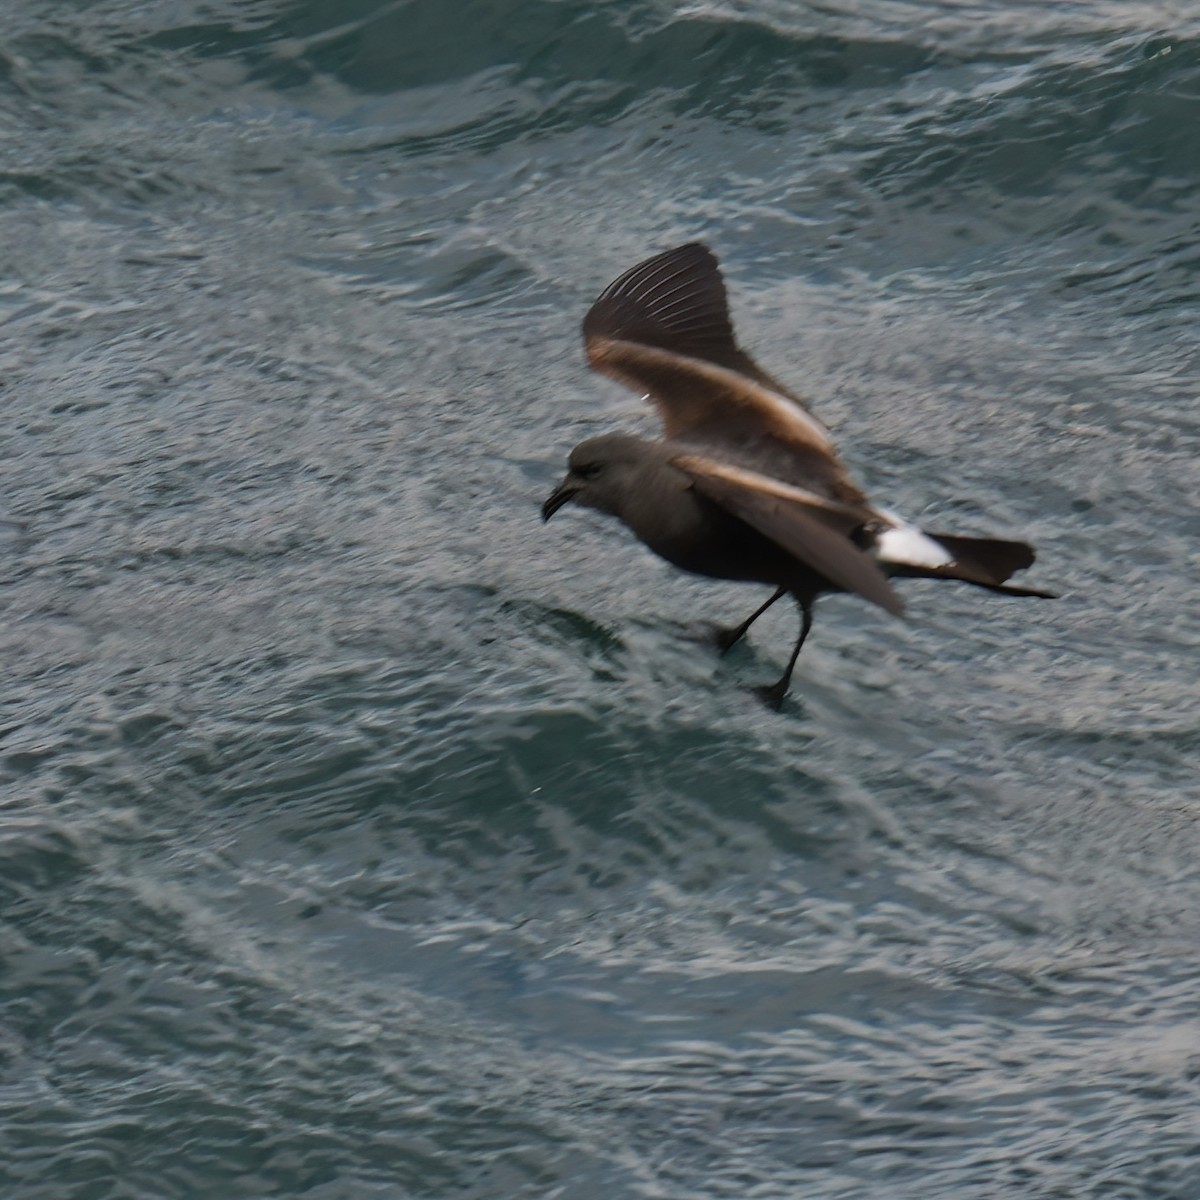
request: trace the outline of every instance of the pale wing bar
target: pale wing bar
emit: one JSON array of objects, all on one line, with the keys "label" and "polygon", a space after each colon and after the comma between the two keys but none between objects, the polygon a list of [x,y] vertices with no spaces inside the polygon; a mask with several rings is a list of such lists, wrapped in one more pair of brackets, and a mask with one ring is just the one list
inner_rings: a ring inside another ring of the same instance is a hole
[{"label": "pale wing bar", "polygon": [[718,475],[729,483],[751,488],[787,501],[824,511],[835,526],[849,532],[877,518],[878,514],[870,507],[840,501],[785,482],[759,472],[716,461],[701,455],[681,454],[671,459],[673,465],[691,474]]},{"label": "pale wing bar", "polygon": [[738,346],[729,313],[726,289],[716,256],[703,243],[688,243],[637,264],[605,289],[584,318],[583,333],[590,352],[592,339],[601,338],[639,343],[705,361],[735,371],[808,412],[806,402],[774,379]]},{"label": "pale wing bar", "polygon": [[722,429],[737,421],[743,439],[746,433],[772,437],[806,450],[815,450],[837,463],[836,451],[826,429],[807,412],[783,396],[736,371],[705,361],[653,346],[611,338],[594,337],[587,344],[589,363],[597,370],[648,396],[659,410],[668,439],[703,436],[707,430]]}]

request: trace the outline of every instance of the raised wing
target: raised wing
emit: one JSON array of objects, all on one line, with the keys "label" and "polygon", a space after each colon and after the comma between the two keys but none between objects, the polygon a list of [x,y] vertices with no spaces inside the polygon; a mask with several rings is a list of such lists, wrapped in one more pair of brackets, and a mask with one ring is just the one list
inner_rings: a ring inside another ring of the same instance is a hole
[{"label": "raised wing", "polygon": [[731,439],[742,441],[762,435],[837,459],[829,434],[798,399],[765,373],[737,345],[729,315],[725,286],[714,254],[700,243],[690,243],[640,263],[611,284],[595,302],[582,323],[589,364],[635,390],[647,393],[660,411],[668,438]]},{"label": "raised wing", "polygon": [[597,299],[582,322],[585,342],[596,336],[634,342],[698,358],[751,375],[759,371],[737,346],[729,314],[726,291],[715,255],[702,243],[689,243],[640,262],[609,285]]},{"label": "raised wing", "polygon": [[847,592],[857,593],[895,615],[902,614],[903,605],[877,563],[849,538],[852,532],[876,516],[869,508],[841,503],[754,472],[723,464],[699,455],[681,455],[672,459],[672,465],[685,472],[700,492],[792,554],[799,561]]}]

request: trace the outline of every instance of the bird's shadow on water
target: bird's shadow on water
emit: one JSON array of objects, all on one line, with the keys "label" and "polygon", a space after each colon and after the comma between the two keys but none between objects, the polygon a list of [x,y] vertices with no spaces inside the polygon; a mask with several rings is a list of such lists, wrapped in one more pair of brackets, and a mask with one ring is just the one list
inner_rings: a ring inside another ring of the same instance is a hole
[{"label": "bird's shadow on water", "polygon": [[728,627],[716,621],[629,617],[605,624],[581,612],[526,599],[503,601],[500,611],[536,626],[538,640],[581,646],[587,652],[595,678],[611,683],[644,675],[677,680],[680,700],[700,688],[706,691],[732,691],[745,700],[750,708],[768,713],[803,714],[805,710],[800,697],[791,693],[778,710],[764,700],[762,693],[779,673],[748,637],[731,647],[722,647],[722,635]]},{"label": "bird's shadow on water", "polygon": [[584,642],[588,647],[607,653],[613,653],[625,647],[623,640],[618,632],[582,613],[528,599],[512,599],[502,601],[499,607],[501,613],[513,616],[520,621],[536,625],[540,631],[556,636],[559,640]]}]

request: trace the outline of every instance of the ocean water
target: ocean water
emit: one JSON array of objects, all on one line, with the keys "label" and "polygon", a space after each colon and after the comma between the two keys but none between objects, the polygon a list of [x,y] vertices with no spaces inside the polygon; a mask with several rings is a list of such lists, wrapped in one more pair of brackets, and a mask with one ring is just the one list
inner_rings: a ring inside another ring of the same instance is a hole
[{"label": "ocean water", "polygon": [[[691,0],[19,0],[0,16],[0,455],[0,636],[0,1196],[22,1200],[197,1197],[927,1200],[1193,1200],[1200,1195],[1200,486],[1197,357],[1200,245],[1200,11],[1181,0]],[[598,290],[641,257],[701,237],[722,257],[742,341],[768,369],[809,396],[874,496],[935,528],[1030,538],[1041,554],[1028,582],[1064,593],[1051,604],[913,581],[903,622],[848,597],[824,600],[783,713],[763,710],[748,688],[776,676],[795,633],[782,604],[724,661],[696,636],[705,621],[735,621],[762,598],[758,590],[682,578],[603,518],[568,510],[543,528],[537,512],[576,440],[607,429],[653,430],[639,399],[584,369],[577,324]]]}]

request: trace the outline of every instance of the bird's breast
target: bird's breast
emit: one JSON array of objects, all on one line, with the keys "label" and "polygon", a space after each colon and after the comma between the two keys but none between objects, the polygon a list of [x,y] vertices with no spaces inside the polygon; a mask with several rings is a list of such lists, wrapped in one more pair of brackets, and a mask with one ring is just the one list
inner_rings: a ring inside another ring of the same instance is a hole
[{"label": "bird's breast", "polygon": [[796,573],[799,565],[782,549],[718,505],[697,493],[688,477],[673,467],[665,466],[647,474],[619,515],[624,522],[647,547],[674,566],[691,573],[716,578],[780,583]]}]

